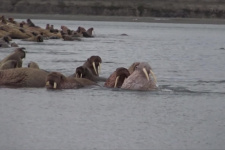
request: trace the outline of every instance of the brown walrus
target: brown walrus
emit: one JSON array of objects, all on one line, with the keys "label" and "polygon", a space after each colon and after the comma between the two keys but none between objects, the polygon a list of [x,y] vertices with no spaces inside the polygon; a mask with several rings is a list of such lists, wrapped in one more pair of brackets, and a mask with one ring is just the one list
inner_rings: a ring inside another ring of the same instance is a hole
[{"label": "brown walrus", "polygon": [[84,66],[79,66],[81,67],[77,67],[75,73],[69,77],[81,78],[85,78],[95,82],[100,81],[106,81],[106,78],[101,77],[94,75],[90,69]]},{"label": "brown walrus", "polygon": [[21,48],[19,48],[15,49],[15,51],[6,57],[2,60],[0,61],[0,65],[4,63],[9,60],[16,60],[18,63],[18,67],[22,67],[22,59],[25,58],[26,54],[25,50],[24,52],[25,48],[23,47]]},{"label": "brown walrus", "polygon": [[120,67],[121,68],[117,68],[109,77],[106,81],[104,85],[105,87],[116,88],[120,88],[122,85],[125,79],[128,78],[128,77],[130,74],[128,70],[126,68]]},{"label": "brown walrus", "polygon": [[30,61],[28,64],[28,68],[40,69],[38,64],[36,62]]},{"label": "brown walrus", "polygon": [[156,82],[157,84],[156,78],[150,66],[147,62],[140,62],[138,66],[136,67],[134,71],[128,78],[124,80],[124,82],[121,87],[122,89],[137,90],[153,90],[157,89],[157,87]]},{"label": "brown walrus", "polygon": [[43,42],[44,40],[42,39],[44,39],[42,35],[36,35],[38,36],[33,36],[26,39],[23,39],[23,41],[27,41],[38,42]]},{"label": "brown walrus", "polygon": [[18,64],[19,63],[15,60],[9,60],[0,65],[0,70],[10,69],[15,68],[17,68]]},{"label": "brown walrus", "polygon": [[85,63],[82,65],[90,69],[93,74],[97,76],[99,76],[99,74],[101,66],[102,61],[101,57],[97,56],[91,56],[91,57],[87,59]]},{"label": "brown walrus", "polygon": [[66,41],[80,41],[82,40],[78,37],[73,36],[69,35],[62,35],[63,40]]},{"label": "brown walrus", "polygon": [[66,77],[62,74],[58,72],[53,72],[49,74],[46,79],[46,88],[49,89],[75,89],[80,88],[85,86],[96,85],[97,85],[96,83],[87,79],[83,78],[78,78]]},{"label": "brown walrus", "polygon": [[16,68],[14,69],[1,70],[0,73],[0,86],[4,86],[19,87],[44,87],[46,82],[45,81],[48,74],[47,72],[39,69],[27,68]]},{"label": "brown walrus", "polygon": [[141,62],[134,62],[128,69],[130,74],[132,74],[136,68],[140,63]]},{"label": "brown walrus", "polygon": [[92,33],[94,29],[95,28],[89,28],[87,31],[83,32],[81,33],[83,33],[83,37],[93,37]]}]

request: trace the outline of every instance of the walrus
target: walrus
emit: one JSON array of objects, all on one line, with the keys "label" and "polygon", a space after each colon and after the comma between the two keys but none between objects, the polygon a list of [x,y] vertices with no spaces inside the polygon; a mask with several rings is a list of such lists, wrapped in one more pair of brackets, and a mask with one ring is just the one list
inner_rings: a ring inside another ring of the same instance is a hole
[{"label": "walrus", "polygon": [[0,39],[0,48],[8,48],[11,46],[9,45],[11,40],[12,40],[9,36],[5,36],[1,38]]},{"label": "walrus", "polygon": [[101,67],[102,60],[101,57],[97,56],[91,56],[91,57],[87,59],[85,63],[82,65],[90,69],[93,74],[97,76],[99,76],[99,74]]},{"label": "walrus", "polygon": [[27,41],[38,42],[43,42],[44,40],[43,36],[41,35],[36,35],[38,36],[33,36],[26,39],[23,39],[23,41]]},{"label": "walrus", "polygon": [[92,33],[94,29],[95,28],[90,28],[86,31],[82,32],[84,38],[85,37],[93,37]]},{"label": "walrus", "polygon": [[14,42],[12,42],[11,45],[11,47],[19,47],[18,44],[17,44]]},{"label": "walrus", "polygon": [[39,69],[27,68],[16,68],[14,69],[1,70],[0,73],[0,86],[18,87],[45,87],[45,81],[48,74],[47,72]]},{"label": "walrus", "polygon": [[130,74],[128,70],[128,69],[121,67],[119,68],[117,68],[109,77],[106,81],[104,85],[105,87],[114,88],[120,88],[122,85],[125,79],[128,78],[128,77]]},{"label": "walrus", "polygon": [[30,61],[28,64],[28,68],[40,69],[38,64],[36,62]]},{"label": "walrus", "polygon": [[49,89],[75,89],[80,88],[85,86],[96,85],[97,85],[96,83],[87,79],[83,78],[76,78],[66,77],[62,74],[58,72],[52,72],[49,74],[48,75],[46,79],[46,88]]},{"label": "walrus", "polygon": [[141,62],[134,62],[128,69],[130,74],[132,74],[136,68],[140,63]]},{"label": "walrus", "polygon": [[0,70],[10,69],[13,68],[17,68],[18,64],[19,63],[15,60],[9,60],[0,65]]},{"label": "walrus", "polygon": [[69,35],[62,35],[63,40],[66,41],[80,41],[82,40],[78,37],[76,37]]},{"label": "walrus", "polygon": [[88,68],[84,66],[81,66],[77,67],[74,74],[69,77],[80,78],[85,78],[92,81],[96,82],[99,81],[104,81],[105,83],[106,79],[106,78],[101,77],[94,75],[90,69],[91,68]]},{"label": "walrus", "polygon": [[124,80],[124,82],[121,87],[122,89],[137,90],[156,90],[157,88],[157,81],[155,76],[153,72],[151,67],[150,66],[147,62],[140,62],[139,64],[134,71],[128,78]]},{"label": "walrus", "polygon": [[22,59],[26,57],[26,55],[25,48],[23,47],[19,48],[18,48],[14,50],[14,52],[9,55],[2,60],[0,61],[0,65],[4,63],[9,60],[16,60],[18,63],[18,67],[22,67]]},{"label": "walrus", "polygon": [[36,27],[34,23],[29,19],[27,19],[27,23],[29,27]]}]

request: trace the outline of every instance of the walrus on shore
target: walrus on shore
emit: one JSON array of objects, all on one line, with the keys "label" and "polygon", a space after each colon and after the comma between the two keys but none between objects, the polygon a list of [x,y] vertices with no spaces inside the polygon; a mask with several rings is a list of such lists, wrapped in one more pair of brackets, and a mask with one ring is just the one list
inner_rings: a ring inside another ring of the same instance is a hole
[{"label": "walrus on shore", "polygon": [[96,83],[87,79],[83,78],[78,78],[66,77],[62,74],[58,72],[53,72],[49,74],[46,79],[46,88],[49,89],[75,89],[80,88],[86,86],[97,85]]},{"label": "walrus on shore", "polygon": [[5,62],[0,65],[0,70],[10,69],[14,68],[17,68],[18,64],[19,63],[15,60],[9,60]]},{"label": "walrus on shore", "polygon": [[29,27],[36,27],[34,23],[29,19],[27,19],[27,23]]},{"label": "walrus on shore", "polygon": [[14,68],[16,69],[12,69],[2,70],[0,72],[0,86],[18,87],[44,87],[46,82],[45,81],[48,74],[47,72],[39,69],[27,68]]},{"label": "walrus on shore", "polygon": [[91,57],[87,59],[85,63],[82,65],[90,69],[93,74],[97,76],[99,76],[99,74],[101,67],[102,60],[101,57],[97,56],[91,56]]},{"label": "walrus on shore", "polygon": [[9,60],[16,60],[18,63],[18,67],[22,67],[22,59],[26,57],[26,55],[25,48],[23,47],[19,48],[16,48],[13,53],[12,53],[6,57],[2,60],[0,61],[0,65],[4,63]]},{"label": "walrus on shore", "polygon": [[134,71],[128,78],[124,80],[124,82],[121,87],[122,89],[137,90],[153,90],[157,89],[157,87],[156,82],[157,84],[156,78],[150,66],[147,62],[140,62],[138,66],[136,67]]},{"label": "walrus on shore", "polygon": [[102,81],[106,81],[106,78],[101,77],[94,75],[90,69],[91,68],[88,68],[84,66],[79,66],[78,68],[77,66],[75,73],[69,77],[80,78],[85,78],[95,82]]},{"label": "walrus on shore", "polygon": [[106,81],[104,85],[105,87],[114,88],[120,88],[124,82],[125,79],[128,78],[128,77],[130,74],[128,70],[126,68],[120,67],[121,68],[117,68],[109,77]]}]

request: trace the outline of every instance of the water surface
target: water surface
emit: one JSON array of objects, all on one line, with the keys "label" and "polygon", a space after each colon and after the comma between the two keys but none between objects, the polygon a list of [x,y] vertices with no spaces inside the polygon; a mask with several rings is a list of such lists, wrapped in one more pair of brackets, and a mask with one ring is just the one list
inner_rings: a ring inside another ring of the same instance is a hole
[{"label": "water surface", "polygon": [[[96,87],[74,90],[63,90],[51,91],[44,88],[0,88],[0,147],[5,150],[18,149],[61,149],[65,150],[74,149],[225,149],[225,103],[224,99],[225,93],[225,49],[225,26],[221,25],[171,24],[120,22],[67,21],[53,20],[32,20],[37,25],[43,27],[48,23],[52,24],[59,29],[61,25],[65,25],[74,30],[80,25],[86,28],[94,27],[95,38],[85,38],[80,41],[47,40],[43,43],[27,42],[19,40],[14,41],[27,50],[27,57],[24,62],[24,67],[31,61],[37,62],[42,69],[61,72],[66,75],[72,74],[78,66],[82,65],[85,60],[92,55],[98,55],[103,59],[101,76],[108,77],[117,67],[128,67],[135,61],[147,61],[152,67],[158,79],[159,90],[147,92],[137,91],[130,91],[100,87]],[[10,49],[1,49],[0,57],[1,59],[10,53]],[[127,36],[121,36],[124,32]]]}]

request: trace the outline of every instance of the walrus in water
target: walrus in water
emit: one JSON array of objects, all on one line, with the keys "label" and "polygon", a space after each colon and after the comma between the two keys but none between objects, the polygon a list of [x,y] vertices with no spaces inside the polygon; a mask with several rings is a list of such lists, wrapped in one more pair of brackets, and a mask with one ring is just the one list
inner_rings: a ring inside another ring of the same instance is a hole
[{"label": "walrus in water", "polygon": [[83,33],[83,37],[93,37],[92,33],[94,29],[95,28],[89,28],[87,31],[83,32],[81,33]]},{"label": "walrus in water", "polygon": [[44,40],[42,39],[44,39],[42,35],[40,35],[34,36],[36,35],[33,36],[26,39],[23,39],[23,41],[27,41],[38,42],[43,42]]},{"label": "walrus in water", "polygon": [[11,54],[6,57],[2,60],[0,61],[0,65],[4,63],[9,60],[16,60],[18,63],[18,67],[22,67],[22,59],[25,58],[26,54],[25,50],[24,52],[25,48],[24,47],[20,48],[15,49],[15,51]]},{"label": "walrus in water", "polygon": [[129,73],[132,74],[136,68],[140,63],[141,62],[134,62],[128,69]]},{"label": "walrus in water", "polygon": [[11,40],[12,40],[11,37],[7,36],[3,36],[5,37],[0,38],[0,48],[8,48],[11,46],[9,45]]},{"label": "walrus in water", "polygon": [[96,83],[87,79],[83,78],[78,78],[66,77],[62,74],[58,72],[53,72],[49,74],[46,79],[46,88],[49,89],[75,89],[80,88],[85,86],[96,85],[97,85]]},{"label": "walrus in water", "polygon": [[18,87],[44,87],[46,82],[45,81],[48,74],[47,72],[39,69],[27,68],[14,68],[16,69],[12,69],[2,70],[0,72],[0,86]]},{"label": "walrus in water", "polygon": [[122,89],[139,90],[153,90],[157,89],[157,84],[156,86],[157,81],[155,76],[150,66],[147,62],[140,62],[139,64],[131,75],[126,79],[125,80],[121,87]]},{"label": "walrus in water", "polygon": [[18,64],[19,63],[15,60],[9,60],[0,65],[0,70],[10,69],[15,68],[17,68]]},{"label": "walrus in water", "polygon": [[101,57],[97,56],[91,56],[91,57],[87,59],[85,63],[82,65],[90,69],[93,74],[97,76],[99,76],[100,71],[101,67],[102,60]]},{"label": "walrus in water", "polygon": [[28,63],[28,68],[40,69],[38,64],[35,62],[32,61]]},{"label": "walrus in water", "polygon": [[125,79],[129,77],[130,73],[129,72],[126,68],[120,67],[121,68],[117,68],[109,77],[106,81],[104,85],[105,87],[114,88],[120,88],[124,82]]},{"label": "walrus in water", "polygon": [[106,78],[100,77],[96,75],[94,75],[90,69],[91,68],[88,68],[84,66],[79,66],[78,68],[77,66],[75,73],[69,77],[81,78],[85,78],[95,82],[100,81],[106,81]]}]

